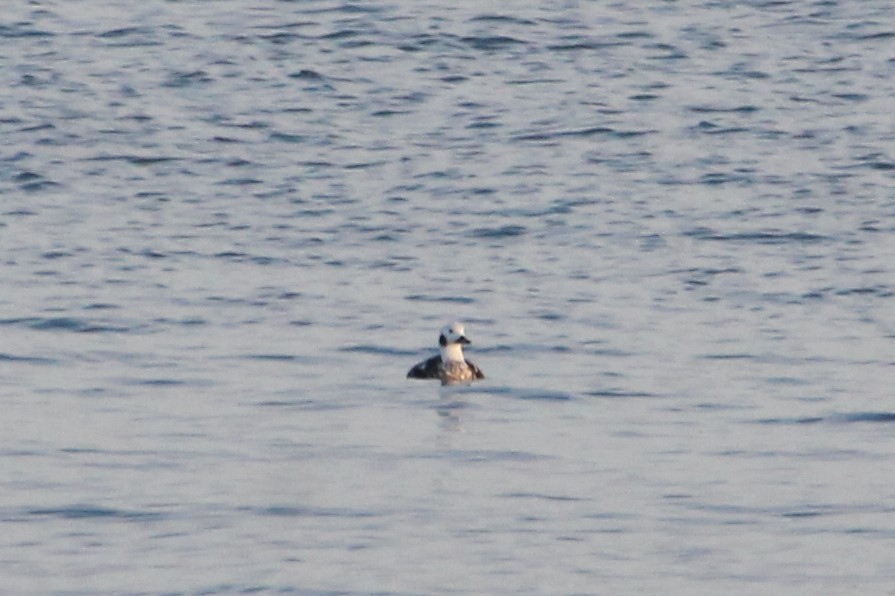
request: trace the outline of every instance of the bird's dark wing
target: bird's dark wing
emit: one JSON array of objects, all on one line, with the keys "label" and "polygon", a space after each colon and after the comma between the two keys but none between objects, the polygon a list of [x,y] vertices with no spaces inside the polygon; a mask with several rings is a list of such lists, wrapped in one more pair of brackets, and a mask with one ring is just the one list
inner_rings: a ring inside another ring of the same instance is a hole
[{"label": "bird's dark wing", "polygon": [[472,361],[466,360],[466,364],[468,365],[472,372],[475,379],[484,379],[485,376],[481,369],[476,366]]},{"label": "bird's dark wing", "polygon": [[440,378],[439,369],[441,358],[439,354],[431,358],[419,363],[410,369],[407,374],[407,378],[429,379]]}]

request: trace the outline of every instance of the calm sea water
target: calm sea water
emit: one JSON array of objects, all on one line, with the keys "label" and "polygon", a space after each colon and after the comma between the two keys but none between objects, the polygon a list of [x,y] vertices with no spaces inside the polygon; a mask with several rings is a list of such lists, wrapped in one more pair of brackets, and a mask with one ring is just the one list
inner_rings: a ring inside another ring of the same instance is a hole
[{"label": "calm sea water", "polygon": [[[592,594],[895,594],[895,78],[895,7],[888,1],[545,2],[536,8],[504,3],[275,1],[61,2],[11,2],[0,18],[0,331],[0,582],[5,593]],[[441,324],[463,319],[487,381],[455,392],[403,378],[409,366],[433,353]]]}]

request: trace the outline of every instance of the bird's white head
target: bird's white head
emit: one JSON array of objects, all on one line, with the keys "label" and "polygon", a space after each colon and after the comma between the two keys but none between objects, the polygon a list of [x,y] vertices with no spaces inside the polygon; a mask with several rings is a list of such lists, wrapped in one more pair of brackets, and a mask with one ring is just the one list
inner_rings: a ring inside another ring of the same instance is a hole
[{"label": "bird's white head", "polygon": [[439,345],[443,347],[452,344],[467,344],[472,343],[465,336],[465,329],[463,325],[457,321],[442,328],[439,339]]}]

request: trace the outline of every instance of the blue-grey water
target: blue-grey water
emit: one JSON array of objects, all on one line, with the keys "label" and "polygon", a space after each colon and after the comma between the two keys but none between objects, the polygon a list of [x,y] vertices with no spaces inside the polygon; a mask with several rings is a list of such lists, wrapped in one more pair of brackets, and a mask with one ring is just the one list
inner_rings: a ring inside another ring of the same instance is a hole
[{"label": "blue-grey water", "polygon": [[[879,1],[447,2],[37,0],[6,3],[0,19],[0,584],[4,593],[116,594],[341,593],[350,594],[895,594],[895,4]],[[439,327],[455,318],[466,322],[472,358],[488,380],[457,392],[403,378],[410,366],[434,353]]]}]

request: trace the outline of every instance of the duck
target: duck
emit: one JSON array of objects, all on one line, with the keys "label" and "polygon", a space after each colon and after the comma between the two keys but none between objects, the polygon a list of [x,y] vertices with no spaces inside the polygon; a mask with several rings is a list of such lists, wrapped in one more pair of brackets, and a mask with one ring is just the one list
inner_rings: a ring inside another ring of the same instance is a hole
[{"label": "duck", "polygon": [[440,349],[440,353],[413,366],[407,374],[407,378],[420,379],[439,379],[442,385],[451,385],[472,382],[486,377],[480,368],[464,357],[463,346],[473,343],[466,337],[465,326],[459,322],[454,322],[443,327],[440,332],[438,341]]}]

